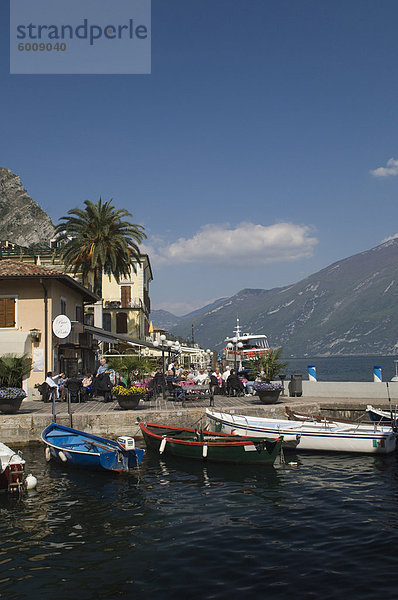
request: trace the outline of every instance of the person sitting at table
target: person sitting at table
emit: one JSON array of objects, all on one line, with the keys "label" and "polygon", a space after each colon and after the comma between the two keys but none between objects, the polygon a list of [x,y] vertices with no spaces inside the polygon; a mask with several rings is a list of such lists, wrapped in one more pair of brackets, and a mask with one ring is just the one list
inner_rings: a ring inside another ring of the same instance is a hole
[{"label": "person sitting at table", "polygon": [[93,378],[91,373],[87,373],[83,378],[82,383],[82,402],[86,401],[91,397],[92,393],[92,388]]},{"label": "person sitting at table", "polygon": [[167,387],[170,393],[175,394],[177,399],[181,400],[183,395],[183,391],[181,386],[178,383],[178,379],[174,374],[172,370],[169,370],[166,376],[166,381]]},{"label": "person sitting at table", "polygon": [[227,380],[227,391],[228,395],[243,395],[244,391],[244,385],[234,369],[231,369],[231,372]]},{"label": "person sitting at table", "polygon": [[204,368],[200,368],[199,370],[199,374],[194,378],[195,383],[196,383],[199,385],[203,385],[207,382],[208,378],[208,374],[206,373]]},{"label": "person sitting at table", "polygon": [[222,375],[218,368],[216,368],[214,372],[213,372],[211,376],[210,383],[213,389],[213,393],[218,395],[226,393],[225,392],[225,386],[224,381],[222,377]]}]

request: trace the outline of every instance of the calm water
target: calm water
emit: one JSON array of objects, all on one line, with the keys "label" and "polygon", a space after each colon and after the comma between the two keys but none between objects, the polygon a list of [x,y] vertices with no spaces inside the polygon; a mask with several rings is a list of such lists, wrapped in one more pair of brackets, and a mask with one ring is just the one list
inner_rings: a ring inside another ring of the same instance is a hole
[{"label": "calm water", "polygon": [[45,464],[42,448],[34,447],[24,450],[30,469],[39,479],[38,491],[19,501],[0,497],[0,597],[9,600],[28,598],[52,599],[157,598],[206,599],[263,598],[328,599],[355,598],[380,600],[396,598],[398,578],[396,560],[398,537],[398,463],[396,454],[387,457],[312,455],[292,456],[298,464],[246,469],[221,465],[204,465],[146,456],[138,477],[85,473]]},{"label": "calm water", "polygon": [[356,356],[344,357],[339,356],[335,357],[295,358],[283,358],[283,362],[289,362],[285,370],[289,380],[292,373],[301,373],[304,379],[308,379],[308,365],[316,365],[317,377],[318,381],[373,381],[373,366],[382,366],[382,373],[383,381],[390,381],[395,374],[395,365],[394,360],[398,360],[398,356]]}]

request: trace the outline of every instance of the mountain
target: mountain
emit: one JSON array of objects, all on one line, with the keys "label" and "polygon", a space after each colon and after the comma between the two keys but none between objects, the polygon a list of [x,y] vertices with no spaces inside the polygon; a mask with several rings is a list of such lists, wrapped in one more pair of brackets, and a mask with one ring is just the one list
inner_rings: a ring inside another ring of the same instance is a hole
[{"label": "mountain", "polygon": [[29,195],[23,186],[19,177],[8,169],[0,167],[0,241],[7,240],[15,244],[26,247],[33,245],[48,244],[54,232],[54,226],[50,218],[46,213]]},{"label": "mountain", "polygon": [[167,311],[159,309],[160,310],[152,310],[150,316],[152,322],[155,327],[158,327],[169,331],[176,326],[183,317],[179,317]]},{"label": "mountain", "polygon": [[194,322],[195,339],[201,346],[219,349],[223,347],[225,337],[232,335],[238,315],[242,331],[250,333],[266,333],[271,347],[282,346],[285,355],[298,357],[361,354],[396,354],[398,350],[398,239],[393,239],[374,248],[337,262],[293,285],[269,290],[259,289],[245,289],[230,298],[218,302],[211,310],[201,310],[193,321],[184,317],[172,329],[173,334],[187,337]]},{"label": "mountain", "polygon": [[162,328],[171,331],[181,320],[185,320],[190,321],[190,331],[187,337],[191,340],[191,328],[193,320],[198,316],[199,316],[205,311],[209,310],[225,299],[225,297],[216,301],[201,308],[191,312],[183,316],[177,316],[167,311],[159,309],[160,310],[152,310],[151,315],[151,319],[153,322],[154,326]]}]

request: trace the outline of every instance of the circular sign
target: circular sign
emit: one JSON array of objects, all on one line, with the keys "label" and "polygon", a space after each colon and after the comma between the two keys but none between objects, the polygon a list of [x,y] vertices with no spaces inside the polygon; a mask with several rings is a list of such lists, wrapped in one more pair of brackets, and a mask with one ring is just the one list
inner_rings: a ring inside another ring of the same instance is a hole
[{"label": "circular sign", "polygon": [[70,334],[72,325],[70,320],[67,316],[63,315],[59,315],[54,319],[52,328],[54,333],[56,337],[61,338],[66,338]]}]

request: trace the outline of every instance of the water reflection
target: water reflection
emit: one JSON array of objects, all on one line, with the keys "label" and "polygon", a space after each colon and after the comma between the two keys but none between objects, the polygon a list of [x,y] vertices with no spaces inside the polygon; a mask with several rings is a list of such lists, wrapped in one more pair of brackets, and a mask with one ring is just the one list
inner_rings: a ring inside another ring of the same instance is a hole
[{"label": "water reflection", "polygon": [[147,454],[137,475],[122,476],[85,472],[45,463],[41,448],[26,452],[31,470],[39,479],[37,492],[19,499],[0,496],[0,594],[9,600],[35,597],[65,599],[77,596],[81,599],[126,597],[147,598],[152,595],[161,598],[187,597],[228,599],[239,593],[245,597],[264,596],[272,600],[294,591],[295,598],[316,598],[328,577],[334,584],[321,593],[326,598],[340,598],[347,595],[366,598],[395,597],[395,562],[393,549],[398,537],[397,498],[397,456],[382,457],[345,455],[301,454],[294,457],[295,465],[247,467],[187,461]]}]

